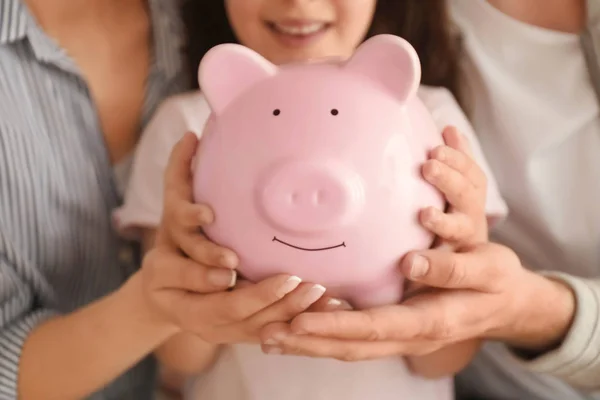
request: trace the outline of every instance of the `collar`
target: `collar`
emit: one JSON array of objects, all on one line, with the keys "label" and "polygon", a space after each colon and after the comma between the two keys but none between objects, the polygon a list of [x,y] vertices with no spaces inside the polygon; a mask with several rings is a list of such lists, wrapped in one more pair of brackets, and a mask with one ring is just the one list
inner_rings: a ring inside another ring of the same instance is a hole
[{"label": "collar", "polygon": [[149,0],[149,4],[152,24],[154,51],[154,66],[169,79],[174,78],[182,68],[185,49],[185,32],[181,18],[180,12],[181,7],[180,0]]},{"label": "collar", "polygon": [[0,0],[0,45],[18,41],[26,37],[28,24],[28,13],[24,6],[20,0]]}]

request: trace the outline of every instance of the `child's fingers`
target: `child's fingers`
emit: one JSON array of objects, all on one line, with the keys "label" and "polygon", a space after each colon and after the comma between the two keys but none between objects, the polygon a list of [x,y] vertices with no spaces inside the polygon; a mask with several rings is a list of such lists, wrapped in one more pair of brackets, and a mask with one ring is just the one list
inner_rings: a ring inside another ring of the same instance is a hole
[{"label": "child's fingers", "polygon": [[305,311],[323,297],[326,289],[321,285],[309,283],[301,283],[298,287],[279,301],[258,312],[247,321],[251,326],[261,328],[266,325],[273,322],[285,322],[289,321],[301,313]]},{"label": "child's fingers", "polygon": [[[202,311],[210,313],[212,321],[216,321],[217,324],[236,324],[252,317],[256,314],[279,302],[280,302],[291,308],[297,309],[302,307],[298,304],[298,300],[295,296],[290,299],[289,295],[297,290],[302,283],[300,279],[294,276],[284,275],[276,275],[251,285],[228,292],[217,293],[206,295],[207,298],[212,297],[208,303],[202,305],[202,307],[209,307]],[[320,297],[325,292],[324,288],[319,287],[306,296],[312,295]]]},{"label": "child's fingers", "polygon": [[478,191],[474,185],[461,173],[437,160],[427,160],[422,168],[422,172],[425,179],[443,193],[448,201],[456,210],[470,214],[474,206],[479,207],[480,200]]},{"label": "child's fingers", "polygon": [[444,141],[448,146],[464,153],[472,157],[473,157],[473,153],[470,145],[466,137],[460,133],[456,127],[452,126],[448,126],[443,130],[442,134]]},{"label": "child's fingers", "polygon": [[202,226],[211,224],[214,220],[214,215],[210,207],[203,204],[195,204],[184,200],[176,199],[172,199],[170,206],[172,210],[170,219],[163,219],[162,223],[171,225],[168,227],[171,232],[176,230],[191,231],[189,230],[196,231]]},{"label": "child's fingers", "polygon": [[220,267],[232,269],[237,268],[239,261],[237,256],[233,251],[218,245],[209,240],[201,234],[193,232],[184,232],[175,238],[182,251],[189,257],[198,263],[213,267]]},{"label": "child's fingers", "polygon": [[223,291],[234,284],[236,279],[236,272],[229,269],[208,267],[204,265],[199,264],[188,258],[182,257],[180,254],[160,248],[155,248],[145,256],[142,268],[145,270],[145,278],[147,282],[152,288],[164,291],[194,293],[210,293]]},{"label": "child's fingers", "polygon": [[176,191],[182,198],[191,199],[192,195],[191,178],[191,167],[192,161],[197,149],[199,141],[197,136],[193,132],[188,132],[180,139],[173,149],[170,155],[168,164],[164,175],[166,191]]},{"label": "child's fingers", "polygon": [[475,235],[475,228],[472,219],[464,213],[454,213],[446,214],[439,210],[433,207],[428,207],[420,212],[419,218],[421,222],[426,228],[434,233],[438,236],[448,241],[457,242],[467,241]]},{"label": "child's fingers", "polygon": [[351,310],[354,308],[347,301],[340,299],[327,296],[323,296],[309,307],[306,311],[313,312],[333,311],[340,310]]},{"label": "child's fingers", "polygon": [[485,188],[487,184],[487,179],[483,171],[473,158],[461,151],[448,146],[438,146],[430,152],[430,158],[438,161],[448,166],[464,175],[476,188]]}]

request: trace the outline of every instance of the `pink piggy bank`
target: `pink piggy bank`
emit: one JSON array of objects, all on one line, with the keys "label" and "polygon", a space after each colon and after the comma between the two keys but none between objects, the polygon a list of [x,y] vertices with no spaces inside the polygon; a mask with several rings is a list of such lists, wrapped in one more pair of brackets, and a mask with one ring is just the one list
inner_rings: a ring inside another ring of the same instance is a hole
[{"label": "pink piggy bank", "polygon": [[444,197],[420,177],[420,168],[430,149],[442,143],[441,135],[428,111],[416,95],[420,80],[420,64],[416,52],[408,42],[396,36],[380,35],[365,41],[348,61],[331,60],[277,67],[247,47],[233,44],[218,45],[205,55],[199,69],[200,85],[213,113],[204,130],[194,168],[194,200],[210,205],[215,213],[215,222],[205,228],[206,235],[215,242],[234,250],[240,258],[239,272],[249,280],[257,281],[277,273],[288,273],[325,286],[329,294],[343,298],[359,309],[401,301],[404,281],[399,272],[399,261],[406,252],[430,247],[433,236],[418,223],[418,211],[425,206],[444,207]]}]

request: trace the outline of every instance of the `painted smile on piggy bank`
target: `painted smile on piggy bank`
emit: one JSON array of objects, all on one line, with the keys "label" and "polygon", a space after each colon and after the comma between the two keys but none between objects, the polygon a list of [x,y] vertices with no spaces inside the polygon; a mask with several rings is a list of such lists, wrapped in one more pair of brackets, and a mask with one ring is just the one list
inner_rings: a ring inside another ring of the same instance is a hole
[{"label": "painted smile on piggy bank", "polygon": [[287,242],[281,240],[274,236],[272,240],[273,242],[277,242],[286,246],[296,249],[306,251],[320,251],[331,250],[346,246],[345,242],[341,242],[343,243],[337,245],[319,248],[306,248],[294,245]]},{"label": "painted smile on piggy bank", "polygon": [[305,281],[323,284],[332,296],[343,298],[358,308],[397,303],[402,297],[404,282],[397,263],[407,251],[429,248],[434,236],[418,222],[418,210],[427,207],[443,208],[444,200],[440,193],[422,179],[420,168],[432,148],[444,142],[432,116],[417,95],[421,73],[417,53],[407,41],[395,36],[381,35],[367,39],[348,60],[327,60],[276,66],[251,49],[235,44],[223,44],[212,49],[204,56],[199,69],[199,85],[212,113],[204,128],[193,171],[194,201],[209,205],[214,211],[214,222],[202,228],[211,241],[235,251],[240,260],[238,272],[253,283],[280,273],[296,275]]}]

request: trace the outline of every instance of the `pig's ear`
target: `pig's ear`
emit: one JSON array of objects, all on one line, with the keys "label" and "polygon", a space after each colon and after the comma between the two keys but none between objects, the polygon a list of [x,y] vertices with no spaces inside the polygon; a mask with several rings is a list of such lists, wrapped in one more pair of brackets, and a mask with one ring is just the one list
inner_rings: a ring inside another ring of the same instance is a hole
[{"label": "pig's ear", "polygon": [[421,77],[421,68],[419,59],[415,50],[405,39],[392,35],[377,35],[367,40],[358,47],[354,54],[345,64],[345,69],[367,76],[403,103],[415,94],[419,86]]},{"label": "pig's ear", "polygon": [[206,98],[213,112],[218,115],[236,98],[255,84],[277,73],[277,67],[249,48],[235,44],[223,44],[214,47],[205,54],[199,66],[198,75],[199,86]]}]

